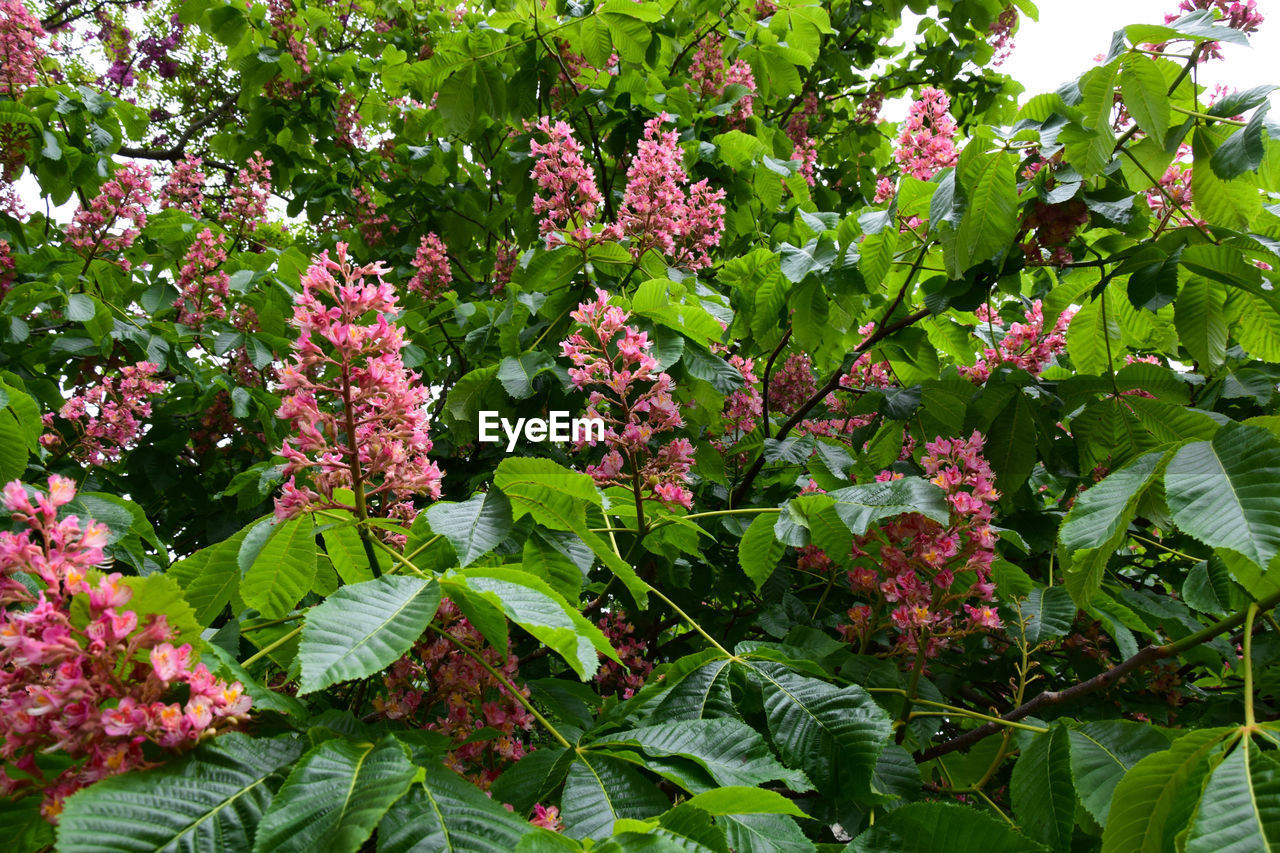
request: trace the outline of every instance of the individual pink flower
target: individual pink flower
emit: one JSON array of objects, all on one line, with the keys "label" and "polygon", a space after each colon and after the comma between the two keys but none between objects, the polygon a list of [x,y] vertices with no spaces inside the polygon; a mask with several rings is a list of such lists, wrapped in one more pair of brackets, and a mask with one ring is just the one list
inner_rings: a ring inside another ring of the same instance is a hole
[{"label": "individual pink flower", "polygon": [[357,489],[366,497],[381,494],[403,501],[419,495],[439,498],[441,471],[427,456],[433,446],[428,434],[429,387],[418,382],[419,374],[408,371],[402,362],[403,331],[390,321],[399,310],[394,290],[383,277],[389,270],[380,263],[357,267],[349,260],[346,243],[338,243],[336,261],[323,252],[303,274],[292,323],[299,332],[292,361],[281,370],[280,384],[285,396],[276,416],[289,420],[295,434],[286,439],[279,453],[286,458],[284,473],[288,480],[276,504],[276,517],[287,518],[314,506],[344,506],[333,498],[336,488]]},{"label": "individual pink flower", "polygon": [[[58,433],[47,433],[40,438],[41,444],[51,449],[68,446],[72,456],[85,464],[97,466],[117,461],[125,451],[132,449],[143,432],[143,421],[151,415],[151,398],[167,389],[168,383],[155,379],[158,368],[154,363],[144,361],[120,368],[118,376],[104,376],[71,396],[57,413],[76,436],[68,442]],[[45,426],[52,426],[54,421],[52,414],[45,414]]]},{"label": "individual pink flower", "polygon": [[558,807],[554,806],[545,806],[540,803],[534,805],[533,814],[529,822],[533,825],[557,832],[561,832],[563,828]]},{"label": "individual pink flower", "polygon": [[419,293],[429,299],[436,297],[447,290],[453,279],[445,245],[433,231],[422,237],[412,265],[415,271],[408,283],[409,290]]}]

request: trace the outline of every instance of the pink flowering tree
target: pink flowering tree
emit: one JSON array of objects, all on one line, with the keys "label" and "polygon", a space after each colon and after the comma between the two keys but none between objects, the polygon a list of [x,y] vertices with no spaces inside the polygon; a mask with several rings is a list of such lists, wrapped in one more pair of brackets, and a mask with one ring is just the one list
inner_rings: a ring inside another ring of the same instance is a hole
[{"label": "pink flowering tree", "polygon": [[175,2],[0,0],[0,810],[6,850],[477,851],[996,851],[1267,850],[1276,845],[1280,522],[1280,135],[1266,87],[1203,84],[1271,23],[1261,1],[1176,0],[1154,21],[1134,21],[1115,3],[1114,37],[1056,93],[1028,91],[1003,71],[1038,12],[1027,0],[913,4],[915,39],[900,40],[905,5],[789,0],[416,5],[274,0]]}]

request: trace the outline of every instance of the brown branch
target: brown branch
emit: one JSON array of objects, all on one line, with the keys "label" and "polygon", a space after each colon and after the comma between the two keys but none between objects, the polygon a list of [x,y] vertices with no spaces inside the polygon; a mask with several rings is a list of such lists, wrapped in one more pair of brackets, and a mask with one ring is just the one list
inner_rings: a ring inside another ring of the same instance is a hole
[{"label": "brown branch", "polygon": [[121,147],[117,153],[121,156],[139,159],[177,161],[187,153],[187,145],[198,133],[212,124],[233,107],[239,98],[239,93],[229,96],[205,116],[189,126],[171,147],[163,149],[128,147]]}]

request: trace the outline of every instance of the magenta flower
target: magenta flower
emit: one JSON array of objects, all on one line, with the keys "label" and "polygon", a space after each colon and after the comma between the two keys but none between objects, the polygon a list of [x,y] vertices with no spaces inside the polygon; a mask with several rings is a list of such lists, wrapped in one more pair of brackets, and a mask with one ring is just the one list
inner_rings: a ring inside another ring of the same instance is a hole
[{"label": "magenta flower", "polygon": [[[106,253],[119,253],[133,245],[147,221],[146,208],[151,201],[150,170],[127,164],[117,169],[112,178],[103,183],[98,194],[87,207],[77,211],[66,229],[67,243],[75,248],[87,252],[90,259]],[[130,262],[122,259],[117,262],[128,271]]]},{"label": "magenta flower", "polygon": [[535,127],[549,139],[544,143],[535,138],[530,143],[535,165],[530,174],[540,190],[533,200],[533,213],[543,216],[538,226],[549,248],[565,243],[565,233],[571,241],[584,245],[593,241],[591,224],[602,201],[595,174],[582,158],[582,147],[573,136],[571,127],[565,122],[553,122],[544,116]]},{"label": "magenta flower", "polygon": [[[994,369],[1005,366],[1021,369],[1037,376],[1047,367],[1054,357],[1066,349],[1066,330],[1075,313],[1075,309],[1067,308],[1059,315],[1052,329],[1046,334],[1041,300],[1035,300],[1025,314],[1026,323],[1014,322],[1001,339],[997,347],[984,348],[983,355],[974,366],[958,366],[960,374],[980,384],[986,381]],[[995,312],[982,304],[975,313],[983,328],[1003,329],[1003,321]]]},{"label": "magenta flower", "polygon": [[226,259],[225,238],[221,233],[215,234],[210,228],[204,228],[187,251],[177,281],[180,294],[174,305],[178,310],[177,322],[194,329],[200,329],[208,319],[225,319],[227,315],[226,302],[229,296],[229,275],[218,269]]},{"label": "magenta flower", "polygon": [[44,53],[37,41],[47,35],[40,23],[28,10],[22,0],[0,0],[0,95],[6,95],[16,100],[21,97],[23,91],[37,82],[37,70]]},{"label": "magenta flower", "polygon": [[183,210],[198,218],[202,217],[203,191],[206,181],[206,175],[200,170],[202,159],[188,155],[176,164],[161,193],[161,208],[174,208]]},{"label": "magenta flower", "polygon": [[446,247],[437,235],[433,232],[422,237],[412,265],[416,272],[407,284],[409,290],[417,292],[429,299],[436,297],[446,290],[452,282],[453,276],[448,260]]},{"label": "magenta flower", "polygon": [[[143,420],[151,415],[151,397],[168,389],[168,383],[153,378],[158,369],[157,365],[146,361],[121,368],[118,377],[104,376],[97,382],[71,396],[60,409],[59,415],[76,435],[69,448],[71,455],[84,464],[99,466],[118,460],[124,452],[133,448],[144,430]],[[48,433],[40,437],[41,445],[51,449],[64,447],[65,439],[59,433]],[[54,424],[53,414],[45,414],[44,419],[46,428]]]},{"label": "magenta flower", "polygon": [[281,370],[280,383],[285,395],[277,416],[290,421],[295,434],[286,440],[280,452],[287,461],[284,474],[289,478],[276,505],[276,516],[285,519],[313,507],[345,506],[334,499],[336,488],[353,489],[359,506],[346,507],[363,514],[363,501],[378,495],[382,501],[405,501],[420,494],[439,498],[441,471],[427,456],[433,445],[428,435],[429,388],[418,383],[419,375],[405,369],[400,353],[404,343],[402,330],[390,322],[399,309],[393,287],[382,278],[389,270],[379,263],[355,267],[348,257],[346,244],[338,243],[336,261],[323,252],[304,273],[292,323],[299,333],[292,362]]},{"label": "magenta flower", "polygon": [[270,160],[264,160],[260,151],[255,151],[244,167],[239,170],[235,183],[230,187],[228,207],[219,214],[219,221],[230,230],[234,231],[237,237],[253,233],[257,227],[265,222],[267,203],[271,190]]}]

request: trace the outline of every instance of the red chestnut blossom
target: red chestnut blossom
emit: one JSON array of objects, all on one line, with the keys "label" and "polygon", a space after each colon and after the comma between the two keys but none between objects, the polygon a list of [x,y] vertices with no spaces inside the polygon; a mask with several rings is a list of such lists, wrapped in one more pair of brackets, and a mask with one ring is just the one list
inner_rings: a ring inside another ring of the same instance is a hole
[{"label": "red chestnut blossom", "polygon": [[229,275],[218,269],[226,259],[225,238],[221,233],[215,234],[210,228],[204,228],[187,251],[177,282],[181,294],[174,304],[178,311],[177,322],[194,329],[200,329],[207,319],[225,319],[227,314],[225,303],[229,295]]},{"label": "red chestnut blossom", "polygon": [[669,264],[697,270],[711,265],[709,250],[718,245],[723,227],[723,190],[711,190],[705,178],[685,189],[688,179],[681,162],[682,154],[675,131],[663,131],[660,126],[671,118],[664,113],[646,122],[644,134],[627,174],[628,181],[618,217],[618,224],[622,234],[632,239],[632,254],[638,258],[652,248],[666,256]]},{"label": "red chestnut blossom", "polygon": [[449,287],[453,280],[453,276],[446,253],[446,247],[437,235],[433,232],[422,237],[412,265],[416,272],[408,282],[409,290],[417,292],[429,299],[437,297]]},{"label": "red chestnut blossom", "polygon": [[270,160],[264,160],[260,151],[255,151],[244,167],[238,171],[237,180],[230,188],[228,207],[220,213],[219,221],[236,233],[237,237],[252,233],[257,227],[265,222],[267,202],[271,189]]},{"label": "red chestnut blossom", "polygon": [[[296,434],[285,440],[280,452],[287,461],[283,474],[289,478],[276,505],[276,516],[285,519],[314,506],[343,506],[334,499],[335,489],[350,488],[365,496],[382,495],[404,502],[417,495],[440,496],[441,471],[427,456],[432,447],[427,423],[430,388],[418,383],[419,375],[405,369],[400,353],[404,343],[402,330],[390,321],[399,309],[393,287],[382,279],[389,270],[380,263],[357,267],[349,260],[346,243],[338,243],[336,262],[323,252],[303,274],[292,323],[299,333],[292,362],[281,370],[280,383],[285,396],[276,416],[289,419]],[[310,486],[298,482],[299,474],[310,481]]]},{"label": "red chestnut blossom", "polygon": [[[59,415],[77,435],[70,447],[71,455],[84,464],[98,466],[117,461],[123,452],[132,448],[143,431],[142,421],[151,415],[151,403],[149,398],[166,390],[169,384],[153,378],[159,367],[153,363],[145,361],[121,368],[118,377],[106,376],[70,397],[59,410]],[[41,444],[53,450],[63,445],[64,438],[56,433],[49,433],[40,437]],[[50,413],[43,416],[46,428],[52,427],[55,417]]]},{"label": "red chestnut blossom", "polygon": [[[1025,313],[1025,323],[1015,321],[1001,337],[997,346],[984,348],[983,355],[974,366],[958,366],[960,374],[979,384],[985,382],[996,367],[1007,366],[1024,370],[1037,377],[1055,356],[1065,350],[1067,328],[1076,311],[1068,307],[1058,317],[1051,331],[1045,332],[1041,300],[1035,300]],[[975,313],[983,328],[992,332],[1003,331],[1003,320],[984,303]]]},{"label": "red chestnut blossom", "polygon": [[[849,621],[839,629],[848,641],[866,645],[876,631],[887,627],[896,637],[896,651],[915,654],[924,640],[926,656],[933,657],[954,638],[970,631],[1000,627],[991,605],[995,587],[990,578],[996,538],[992,525],[992,505],[998,498],[993,473],[981,454],[985,439],[976,430],[969,439],[937,439],[926,444],[927,453],[920,462],[935,484],[945,491],[951,519],[945,526],[916,513],[904,514],[855,539],[852,553],[858,566],[847,574],[851,590],[866,601],[848,610]],[[896,479],[902,475],[885,472],[877,480]]]},{"label": "red chestnut blossom", "polygon": [[630,698],[644,686],[646,678],[653,669],[653,664],[644,658],[648,643],[635,635],[635,627],[620,613],[610,613],[598,620],[598,624],[623,663],[621,664],[600,655],[601,666],[595,678],[598,692],[603,696],[618,695],[625,699]]},{"label": "red chestnut blossom", "polygon": [[539,227],[549,249],[566,241],[563,234],[576,243],[585,244],[593,242],[591,223],[602,200],[594,172],[582,159],[582,147],[576,140],[569,125],[564,122],[554,122],[544,115],[535,128],[549,138],[547,143],[531,140],[531,152],[536,161],[530,175],[536,182],[540,192],[533,199],[533,212],[542,216]]},{"label": "red chestnut blossom", "polygon": [[[87,252],[91,259],[106,253],[122,252],[133,244],[146,222],[146,207],[152,200],[149,168],[143,169],[131,164],[125,164],[116,170],[111,179],[103,183],[97,196],[90,202],[89,207],[79,209],[66,229],[67,242],[74,248]],[[127,271],[130,262],[120,259],[120,263]],[[118,233],[111,233],[118,226],[123,226]]]},{"label": "red chestnut blossom", "polygon": [[361,121],[359,110],[359,101],[353,93],[345,92],[339,98],[336,109],[335,124],[335,141],[340,146],[348,148],[363,147],[367,145],[367,139]]},{"label": "red chestnut blossom", "polygon": [[605,426],[604,442],[607,452],[601,462],[586,469],[600,486],[612,484],[648,492],[647,498],[665,503],[691,507],[692,494],[684,485],[693,460],[693,447],[686,438],[677,438],[654,450],[651,441],[657,436],[684,426],[677,405],[670,394],[673,384],[669,374],[656,372],[657,363],[647,334],[625,324],[631,315],[617,306],[608,305],[609,293],[598,288],[596,301],[581,303],[570,316],[585,328],[561,342],[561,355],[570,358],[574,365],[568,372],[575,389],[591,391],[585,417],[603,419]]},{"label": "red chestnut blossom", "polygon": [[1002,11],[990,28],[991,42],[994,51],[993,66],[1001,66],[1011,55],[1014,47],[1013,38],[1019,22],[1019,16],[1017,8],[1010,5]]},{"label": "red chestnut blossom", "polygon": [[817,383],[813,373],[811,357],[806,353],[792,353],[787,356],[780,369],[775,370],[769,378],[769,402],[772,411],[789,415],[795,413],[817,390]]},{"label": "red chestnut blossom", "polygon": [[[959,154],[954,144],[956,125],[949,113],[949,98],[943,91],[927,86],[921,93],[920,98],[911,105],[908,116],[897,139],[898,146],[893,155],[905,174],[927,181],[943,168],[954,166],[958,161]],[[892,196],[893,186],[887,178],[881,178],[877,185],[876,204]]]},{"label": "red chestnut blossom", "polygon": [[10,244],[5,240],[0,240],[0,299],[6,293],[14,280],[15,276],[16,262],[13,256]]},{"label": "red chestnut blossom", "polygon": [[1068,307],[1058,317],[1052,330],[1046,334],[1041,300],[1035,300],[1025,313],[1025,322],[1014,322],[1006,332],[1002,318],[986,305],[979,306],[975,314],[980,324],[979,328],[992,334],[1001,334],[997,347],[985,347],[975,366],[958,366],[960,374],[979,384],[986,381],[994,370],[1002,365],[1024,370],[1038,376],[1053,358],[1064,350],[1066,345],[1065,332],[1076,310]]},{"label": "red chestnut blossom", "polygon": [[496,247],[494,269],[492,279],[491,294],[497,295],[503,292],[510,281],[518,262],[520,254],[518,247],[511,240],[502,239]]},{"label": "red chestnut blossom", "polygon": [[863,100],[859,103],[855,113],[854,120],[856,124],[867,126],[875,125],[879,120],[879,114],[884,102],[884,93],[879,90],[874,90]]},{"label": "red chestnut blossom", "polygon": [[734,104],[727,117],[727,123],[732,127],[742,128],[753,113],[753,97],[758,88],[751,67],[744,59],[734,60],[726,70],[722,39],[717,35],[712,35],[702,41],[691,60],[690,71],[692,83],[686,84],[688,89],[699,96],[705,102],[717,103],[722,100],[728,87],[735,84],[743,86],[749,91]]},{"label": "red chestnut blossom", "polygon": [[[141,747],[148,741],[166,749],[186,749],[245,718],[251,705],[240,684],[217,680],[202,663],[191,667],[191,645],[172,646],[173,635],[164,615],[145,615],[124,608],[134,593],[116,573],[88,582],[93,567],[102,561],[108,531],[103,525],[71,515],[58,520],[58,508],[73,500],[76,486],[68,479],[52,475],[48,493],[31,496],[17,480],[4,487],[3,506],[25,530],[0,533],[0,656],[0,782],[0,791],[10,798],[43,789],[42,815],[55,823],[65,797],[91,782],[150,764]],[[51,779],[37,765],[36,755],[57,751],[76,761]],[[36,593],[11,576],[19,571],[39,580]]]},{"label": "red chestnut blossom", "polygon": [[[531,729],[534,719],[519,699],[474,658],[456,646],[460,642],[478,654],[513,685],[518,683],[518,660],[508,649],[501,653],[490,646],[450,599],[443,598],[435,619],[454,640],[439,636],[419,642],[412,651],[394,663],[383,678],[386,694],[372,700],[375,712],[386,718],[416,723],[453,739],[456,747],[446,756],[446,764],[486,790],[507,765],[522,758],[528,749],[523,734]],[[479,730],[488,726],[502,733],[496,737],[465,742]],[[527,698],[530,691],[521,685],[520,696]]]},{"label": "red chestnut blossom", "polygon": [[184,210],[199,219],[202,215],[203,191],[207,176],[200,170],[202,159],[188,155],[177,163],[161,193],[161,207]]},{"label": "red chestnut blossom", "polygon": [[0,0],[0,95],[6,95],[16,100],[21,97],[23,91],[37,82],[37,69],[44,54],[37,41],[47,35],[40,23],[28,10],[22,0]]}]

